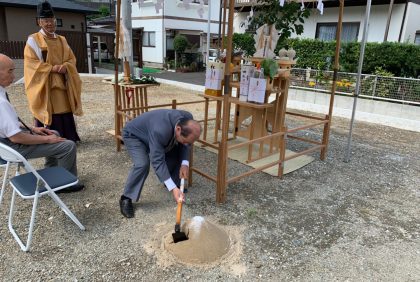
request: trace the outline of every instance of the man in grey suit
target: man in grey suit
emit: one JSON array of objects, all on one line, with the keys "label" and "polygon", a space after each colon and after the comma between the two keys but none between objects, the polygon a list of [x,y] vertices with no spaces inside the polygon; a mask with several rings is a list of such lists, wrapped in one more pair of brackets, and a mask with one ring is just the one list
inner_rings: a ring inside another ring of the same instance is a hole
[{"label": "man in grey suit", "polygon": [[[14,62],[6,55],[0,53],[0,142],[12,148],[28,159],[46,157],[45,167],[58,166],[64,167],[72,173],[77,176],[76,155],[76,144],[72,141],[66,139],[59,136],[57,132],[41,127],[29,127],[19,118],[14,108],[10,102],[5,88],[9,86],[14,81]],[[80,191],[85,187],[81,183],[55,192],[58,193],[67,193]]]},{"label": "man in grey suit", "polygon": [[201,133],[201,126],[197,121],[193,120],[193,116],[188,111],[160,109],[147,112],[139,116],[127,123],[123,130],[123,139],[127,150],[133,162],[133,166],[130,171],[125,185],[124,192],[119,201],[121,213],[128,218],[134,217],[134,210],[132,201],[138,201],[145,181],[149,173],[150,163],[154,169],[160,181],[163,182],[168,190],[172,191],[175,201],[184,197],[179,188],[181,178],[188,178],[189,167],[189,154],[191,146],[199,137]]}]

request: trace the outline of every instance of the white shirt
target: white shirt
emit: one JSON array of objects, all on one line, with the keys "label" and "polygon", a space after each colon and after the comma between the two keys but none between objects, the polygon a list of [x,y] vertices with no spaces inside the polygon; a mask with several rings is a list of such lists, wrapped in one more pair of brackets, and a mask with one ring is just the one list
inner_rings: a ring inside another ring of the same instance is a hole
[{"label": "white shirt", "polygon": [[6,94],[6,90],[0,85],[0,138],[8,138],[22,131],[20,127],[20,123],[16,112],[13,106],[7,101]]},{"label": "white shirt", "polygon": [[[165,179],[164,183],[168,190],[168,191],[172,191],[175,188],[177,188],[177,186],[173,180],[171,179],[173,178],[170,178],[166,180]],[[183,165],[188,166],[189,166],[189,161],[187,160],[183,160],[181,166]]]}]

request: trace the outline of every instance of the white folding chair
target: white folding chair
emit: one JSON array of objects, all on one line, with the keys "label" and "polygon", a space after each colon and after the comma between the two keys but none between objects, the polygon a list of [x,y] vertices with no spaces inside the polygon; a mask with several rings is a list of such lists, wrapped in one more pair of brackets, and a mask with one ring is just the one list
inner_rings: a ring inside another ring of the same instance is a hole
[{"label": "white folding chair", "polygon": [[[7,185],[6,186],[8,179],[8,175],[10,168],[13,164],[19,165],[20,161],[16,159],[10,159],[9,162],[5,161],[4,159],[0,158],[0,167],[5,169],[3,177],[2,188],[1,186],[0,197],[0,208],[1,206],[1,205],[5,190]],[[18,169],[16,169],[16,175],[18,175]]]},{"label": "white folding chair", "polygon": [[[9,217],[9,229],[23,251],[28,251],[31,245],[33,228],[34,228],[36,210],[39,198],[44,195],[49,195],[73,222],[82,230],[86,229],[75,216],[54,192],[74,185],[78,183],[78,178],[62,167],[50,167],[39,170],[35,170],[23,156],[13,149],[6,145],[0,143],[0,157],[6,161],[6,166],[7,166],[18,161],[22,163],[18,166],[24,168],[26,173],[20,174],[10,179],[9,182],[13,189]],[[15,197],[17,194],[24,199],[33,199],[33,204],[28,234],[25,245],[20,238],[13,227],[13,219],[15,208]]]},{"label": "white folding chair", "polygon": [[8,171],[7,162],[1,158],[0,159],[0,168],[5,168],[5,171],[3,177],[3,181],[0,193],[0,207],[1,205],[3,196],[5,187],[6,187],[7,177]]}]

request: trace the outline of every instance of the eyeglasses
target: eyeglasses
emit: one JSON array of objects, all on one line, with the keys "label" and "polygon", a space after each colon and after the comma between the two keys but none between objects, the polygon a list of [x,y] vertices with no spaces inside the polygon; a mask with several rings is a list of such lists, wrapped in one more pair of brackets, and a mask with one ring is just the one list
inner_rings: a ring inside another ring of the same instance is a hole
[{"label": "eyeglasses", "polygon": [[56,21],[56,18],[41,18],[40,21],[42,23],[54,23],[55,25]]}]

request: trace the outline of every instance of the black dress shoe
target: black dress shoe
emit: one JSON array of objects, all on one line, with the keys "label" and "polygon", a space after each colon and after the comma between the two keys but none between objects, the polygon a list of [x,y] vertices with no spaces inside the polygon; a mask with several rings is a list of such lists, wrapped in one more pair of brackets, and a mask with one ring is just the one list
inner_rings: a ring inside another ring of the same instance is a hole
[{"label": "black dress shoe", "polygon": [[131,199],[123,196],[122,195],[119,202],[120,206],[120,210],[123,215],[128,218],[133,218],[134,216],[134,208]]},{"label": "black dress shoe", "polygon": [[59,190],[55,192],[56,194],[65,193],[70,193],[77,192],[83,190],[85,186],[83,185],[85,184],[77,184],[72,186],[71,186],[64,189]]}]

